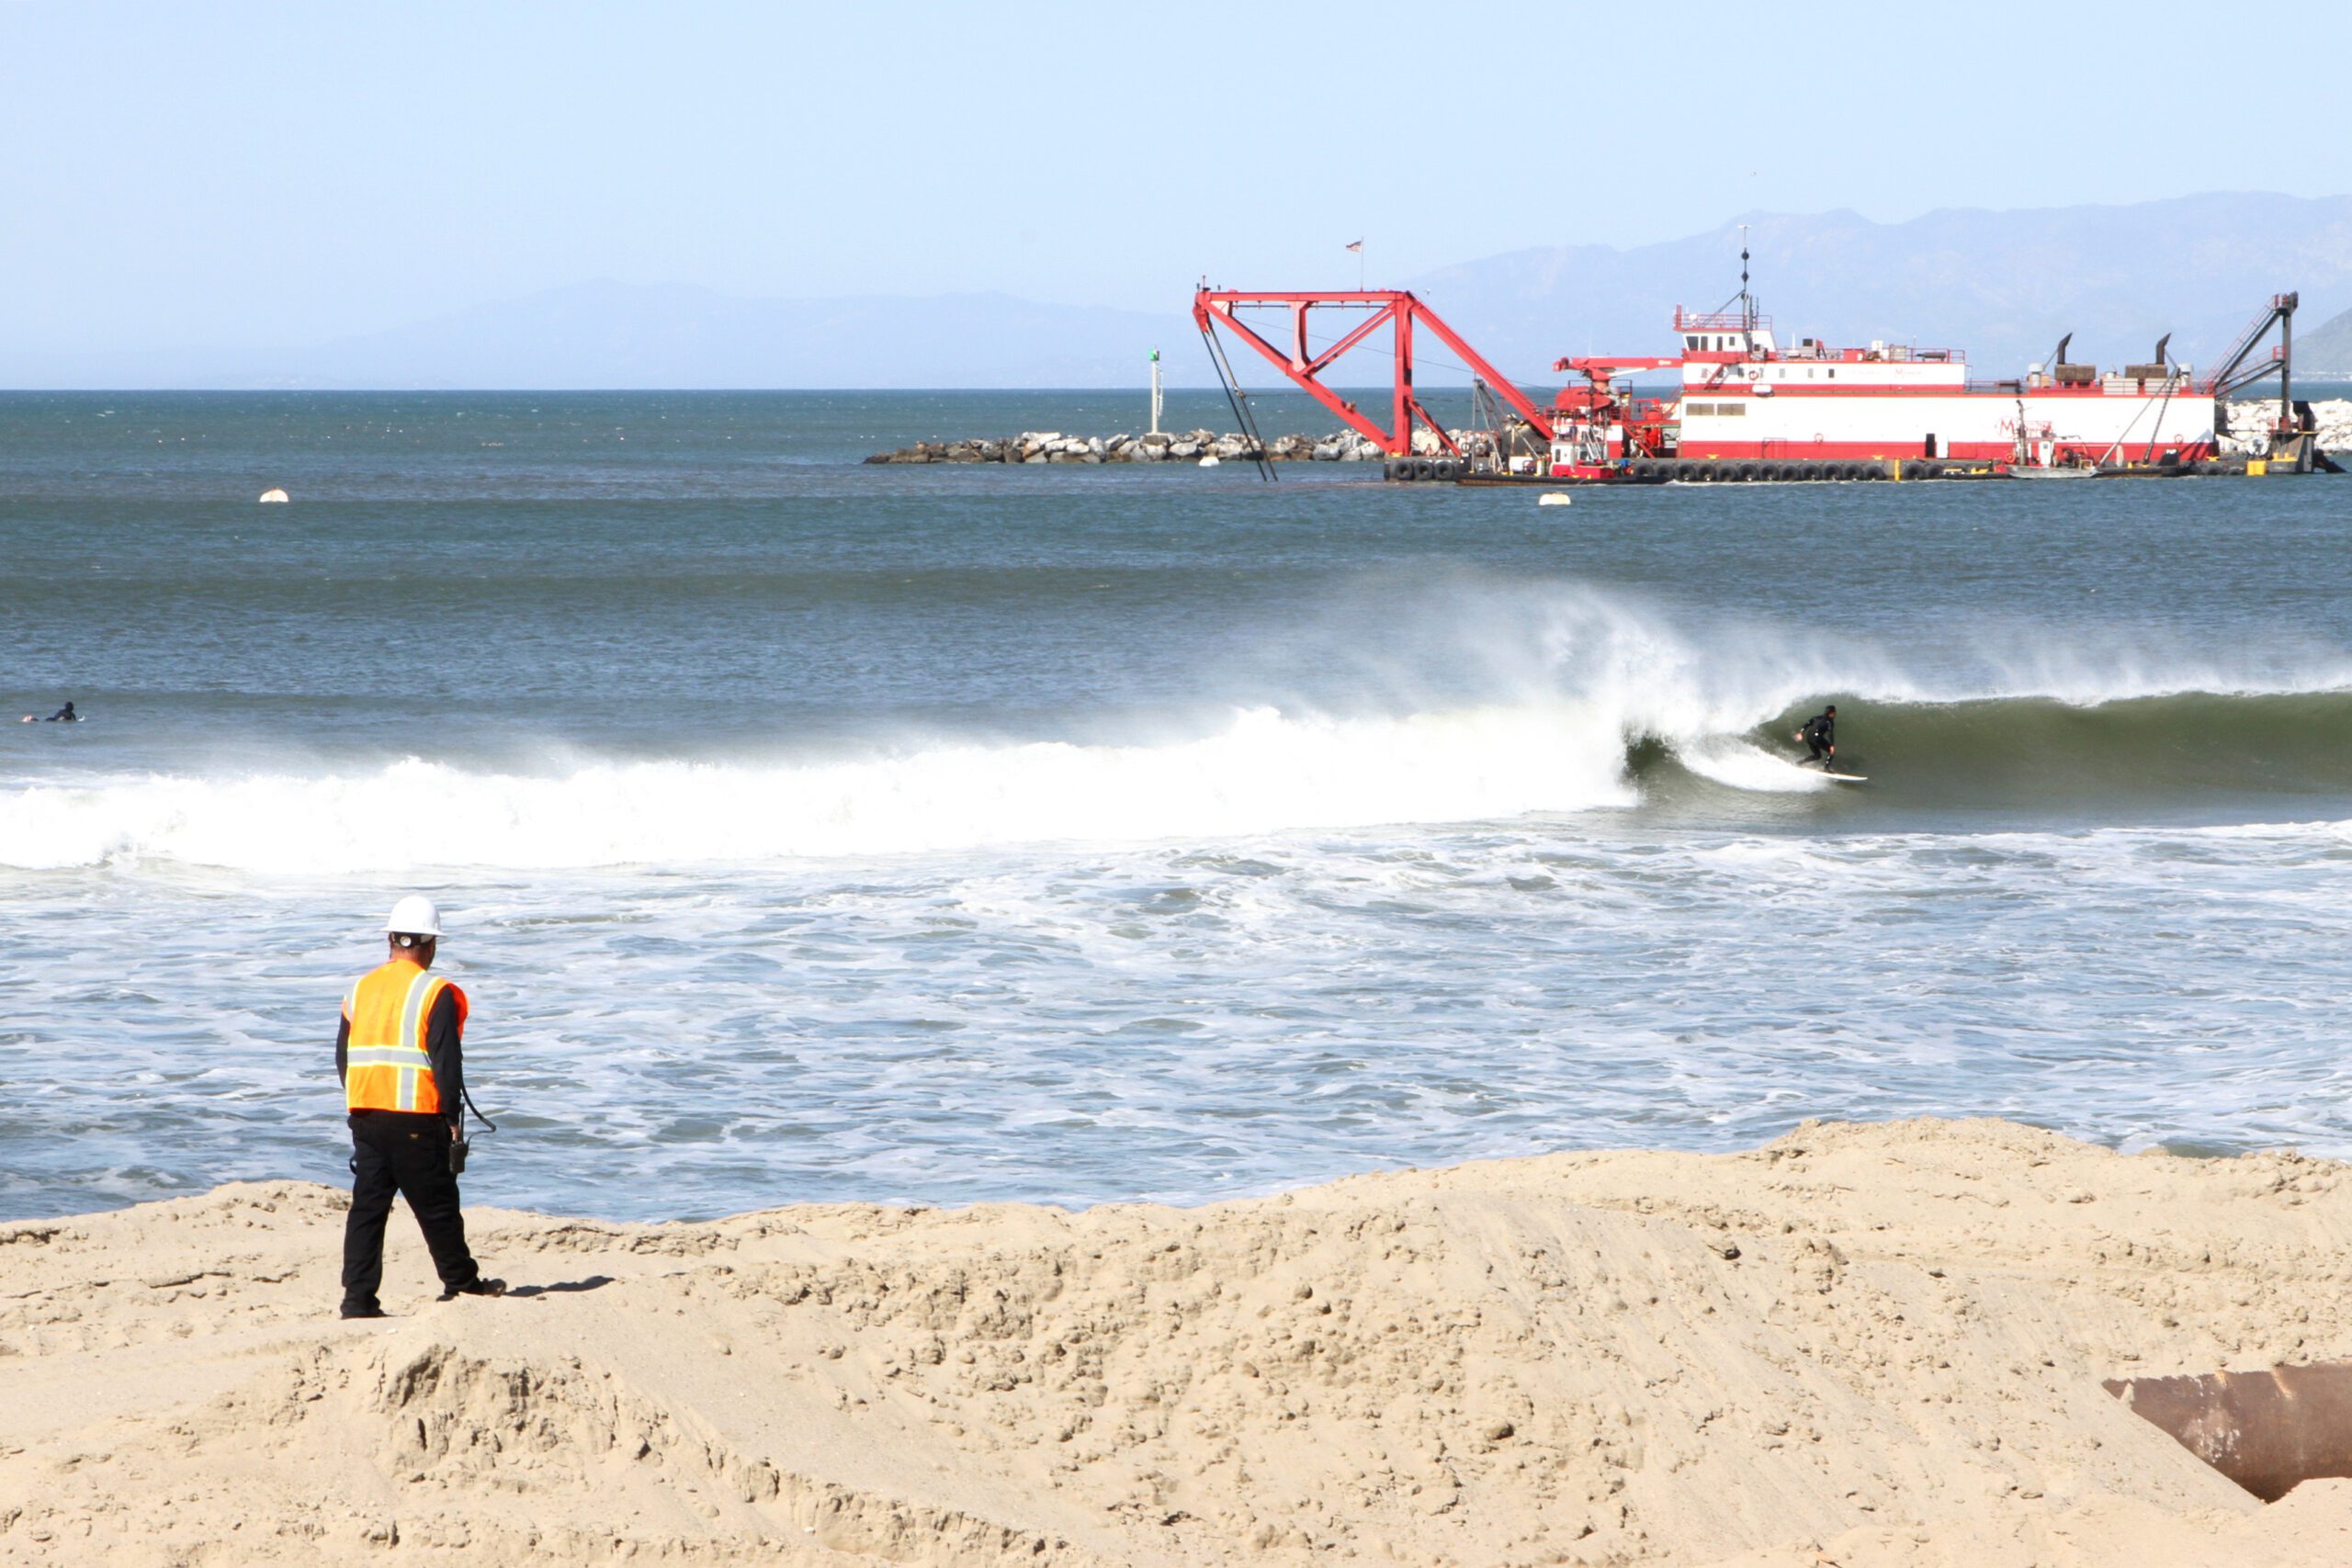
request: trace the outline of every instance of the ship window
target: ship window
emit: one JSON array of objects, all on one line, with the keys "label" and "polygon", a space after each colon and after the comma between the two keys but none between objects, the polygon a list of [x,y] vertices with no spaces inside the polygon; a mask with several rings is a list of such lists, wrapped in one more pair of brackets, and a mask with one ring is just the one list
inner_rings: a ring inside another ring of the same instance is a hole
[{"label": "ship window", "polygon": [[1828,378],[1835,378],[1836,371],[1834,367],[1826,369],[1826,374]]},{"label": "ship window", "polygon": [[1700,338],[1695,334],[1688,334],[1686,338],[1686,348],[1691,351],[1697,351],[1700,346]]},{"label": "ship window", "polygon": [[1738,402],[1728,402],[1717,405],[1717,413],[1722,416],[1743,416],[1746,412],[1746,404]]}]

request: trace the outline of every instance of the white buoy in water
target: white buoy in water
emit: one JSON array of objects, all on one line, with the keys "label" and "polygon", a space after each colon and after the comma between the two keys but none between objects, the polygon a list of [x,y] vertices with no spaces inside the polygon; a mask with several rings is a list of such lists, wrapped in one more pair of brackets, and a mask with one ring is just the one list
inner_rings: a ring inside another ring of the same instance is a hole
[{"label": "white buoy in water", "polygon": [[1219,466],[1221,461],[1215,454],[1202,456],[1197,466],[1204,467],[1211,467]]},{"label": "white buoy in water", "polygon": [[263,492],[258,498],[259,503],[288,503],[290,498],[283,488],[272,488]]},{"label": "white buoy in water", "polygon": [[1566,506],[1572,503],[1572,498],[1568,493],[1561,491],[1553,491],[1541,494],[1537,502],[1541,506]]}]

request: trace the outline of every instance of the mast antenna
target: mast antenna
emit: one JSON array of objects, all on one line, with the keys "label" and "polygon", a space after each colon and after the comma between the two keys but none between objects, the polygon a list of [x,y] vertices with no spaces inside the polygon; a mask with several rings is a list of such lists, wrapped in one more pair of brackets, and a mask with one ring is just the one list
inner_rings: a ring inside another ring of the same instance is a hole
[{"label": "mast antenna", "polygon": [[1754,305],[1749,289],[1749,263],[1750,255],[1747,240],[1749,226],[1743,222],[1740,226],[1742,240],[1741,259],[1741,287],[1740,297],[1742,304],[1743,329],[1752,331],[1755,323]]}]

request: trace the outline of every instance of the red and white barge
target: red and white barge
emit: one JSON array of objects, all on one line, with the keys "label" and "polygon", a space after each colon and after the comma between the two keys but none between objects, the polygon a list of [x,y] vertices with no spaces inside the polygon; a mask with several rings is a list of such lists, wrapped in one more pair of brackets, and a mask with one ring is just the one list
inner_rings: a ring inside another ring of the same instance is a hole
[{"label": "red and white barge", "polygon": [[[2008,462],[2025,449],[2043,463],[2096,465],[2192,464],[2212,458],[2217,449],[2217,395],[2188,367],[2161,358],[2108,372],[2058,359],[2005,381],[1973,378],[1963,353],[1882,341],[1861,347],[1838,347],[1809,337],[1783,344],[1769,317],[1746,305],[1735,311],[1699,313],[1678,310],[1672,321],[1681,352],[1663,357],[1566,359],[1555,367],[1583,376],[1555,402],[1549,470],[1555,478],[1600,478],[1630,460],[1757,464]],[[1672,369],[1679,380],[1670,396],[1640,396],[1620,385],[1627,373]]]},{"label": "red and white barge", "polygon": [[[1886,341],[1840,347],[1808,336],[1787,342],[1747,290],[1746,253],[1736,310],[1673,313],[1676,352],[1664,355],[1564,357],[1553,368],[1577,377],[1541,409],[1410,292],[1392,290],[1259,292],[1201,288],[1193,312],[1246,433],[1252,429],[1249,407],[1221,346],[1227,335],[1272,364],[1389,457],[1388,478],[1609,481],[1928,478],[2003,474],[2302,472],[2335,468],[2318,449],[2306,406],[2291,402],[2291,293],[2278,295],[2209,374],[2172,361],[2161,338],[2148,362],[2106,370],[2067,359],[2070,333],[2049,358],[2012,378],[1976,378],[1961,351]],[[1415,343],[1430,336],[1471,372],[1484,427],[1449,432],[1425,408],[1414,381]],[[2221,457],[2232,393],[2273,375],[2279,380],[2276,416],[2261,433],[2263,457]],[[1391,335],[1392,382],[1381,408],[1365,406],[1327,380],[1340,359],[1385,327]],[[1318,342],[1310,324],[1317,311],[1348,312],[1353,323]],[[1244,320],[1244,312],[1278,312],[1288,319],[1271,332]],[[1635,387],[1633,377],[1672,372],[1666,388]],[[2276,326],[2278,344],[2257,355]]]}]

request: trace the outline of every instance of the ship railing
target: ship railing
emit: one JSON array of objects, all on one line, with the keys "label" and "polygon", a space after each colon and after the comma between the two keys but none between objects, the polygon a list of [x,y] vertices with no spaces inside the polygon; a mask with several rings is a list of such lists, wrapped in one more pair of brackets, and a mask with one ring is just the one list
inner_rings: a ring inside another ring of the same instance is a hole
[{"label": "ship railing", "polygon": [[1961,351],[1943,348],[1926,348],[1905,344],[1890,344],[1877,351],[1802,344],[1778,349],[1778,356],[1786,360],[1836,364],[1857,363],[1903,363],[1966,364],[1966,355]]},{"label": "ship railing", "polygon": [[2045,375],[2034,382],[2019,377],[1994,380],[1970,379],[1965,388],[1972,392],[2051,391],[2068,389],[2124,396],[2199,395],[2211,392],[2211,378],[2180,370],[2169,376],[2137,378],[2109,371],[2085,381],[2059,382]]},{"label": "ship railing", "polygon": [[1674,330],[1678,332],[1741,332],[1749,330],[1767,331],[1771,329],[1772,318],[1765,314],[1747,315],[1737,311],[1717,312],[1690,312],[1678,306],[1676,310]]}]

